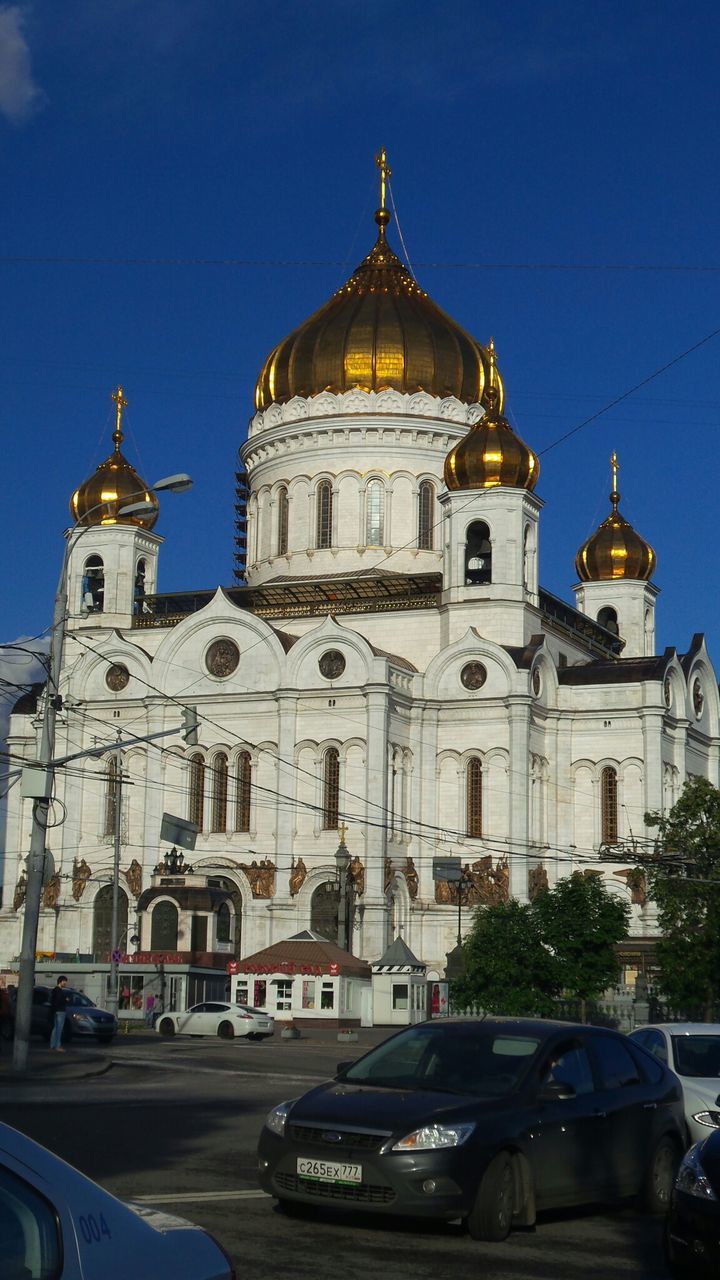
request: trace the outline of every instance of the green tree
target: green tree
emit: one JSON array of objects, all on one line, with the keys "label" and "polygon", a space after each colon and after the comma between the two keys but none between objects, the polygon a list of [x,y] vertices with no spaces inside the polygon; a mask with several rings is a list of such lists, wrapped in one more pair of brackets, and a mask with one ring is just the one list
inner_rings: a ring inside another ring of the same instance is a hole
[{"label": "green tree", "polygon": [[599,998],[606,989],[616,983],[620,974],[620,965],[615,949],[616,944],[627,937],[630,917],[630,906],[607,890],[600,875],[576,872],[558,881],[554,887],[538,895],[533,904],[533,912],[539,925],[541,937],[555,959],[560,986],[565,994],[580,1000],[582,1021],[586,1021],[588,1001]]},{"label": "green tree", "polygon": [[555,961],[543,942],[538,918],[531,905],[511,900],[497,905],[476,908],[471,929],[464,942],[465,976],[453,982],[451,991],[454,1005],[463,1008],[478,1006],[487,1012],[520,1016],[552,1014],[554,998],[560,990]]},{"label": "green tree", "polygon": [[689,1014],[701,1007],[705,1020],[712,1021],[714,1004],[720,999],[720,791],[704,778],[695,778],[686,782],[680,797],[667,816],[656,813],[646,814],[646,824],[659,830],[660,857],[648,871],[648,890],[656,903],[661,934],[657,949],[661,988],[676,1012]]}]

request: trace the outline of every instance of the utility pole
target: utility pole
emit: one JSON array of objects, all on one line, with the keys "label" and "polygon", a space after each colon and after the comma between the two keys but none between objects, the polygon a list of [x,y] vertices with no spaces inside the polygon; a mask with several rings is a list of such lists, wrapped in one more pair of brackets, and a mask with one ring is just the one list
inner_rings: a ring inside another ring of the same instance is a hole
[{"label": "utility pole", "polygon": [[[123,775],[121,750],[119,745],[114,756],[115,766],[113,783],[114,787],[114,829],[114,847],[112,893],[110,986],[108,996],[109,1009],[117,1018],[119,1003],[118,955],[119,945],[119,884],[121,845],[122,801]],[[121,739],[121,732],[118,728],[117,735],[118,743]]]},{"label": "utility pole", "polygon": [[340,843],[335,855],[336,866],[338,874],[339,891],[338,912],[338,945],[343,950],[348,950],[348,872],[351,856],[345,843],[345,835],[348,827],[343,823],[339,828],[340,838]]}]

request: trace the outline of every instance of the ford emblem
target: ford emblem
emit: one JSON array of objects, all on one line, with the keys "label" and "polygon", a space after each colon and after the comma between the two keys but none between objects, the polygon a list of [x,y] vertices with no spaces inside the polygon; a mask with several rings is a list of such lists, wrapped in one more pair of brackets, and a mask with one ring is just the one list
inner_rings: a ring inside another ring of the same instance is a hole
[{"label": "ford emblem", "polygon": [[333,1143],[340,1143],[342,1140],[342,1136],[340,1133],[333,1131],[323,1131],[321,1137],[324,1142]]}]

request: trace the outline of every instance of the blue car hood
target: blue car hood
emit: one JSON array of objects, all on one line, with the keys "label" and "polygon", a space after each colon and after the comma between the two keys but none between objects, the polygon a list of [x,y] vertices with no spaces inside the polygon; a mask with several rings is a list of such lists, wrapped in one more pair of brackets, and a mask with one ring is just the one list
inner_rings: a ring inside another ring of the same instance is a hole
[{"label": "blue car hood", "polygon": [[336,1081],[319,1086],[295,1102],[288,1118],[290,1124],[296,1123],[327,1127],[352,1127],[387,1133],[408,1132],[426,1122],[449,1123],[503,1113],[513,1104],[507,1099],[490,1099],[466,1095],[460,1096],[438,1091],[418,1091],[399,1088],[372,1087],[348,1082]]}]

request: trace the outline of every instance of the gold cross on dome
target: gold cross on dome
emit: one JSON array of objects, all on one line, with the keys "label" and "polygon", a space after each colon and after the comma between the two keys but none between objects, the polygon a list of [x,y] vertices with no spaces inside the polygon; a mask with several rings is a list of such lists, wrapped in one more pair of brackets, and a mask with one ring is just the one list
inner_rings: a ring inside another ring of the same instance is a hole
[{"label": "gold cross on dome", "polygon": [[612,477],[613,490],[617,492],[617,485],[619,466],[618,458],[616,453],[614,450],[611,456]]},{"label": "gold cross on dome", "polygon": [[380,171],[380,209],[386,209],[386,182],[390,177],[392,172],[387,162],[386,150],[383,146],[379,153],[374,159]]},{"label": "gold cross on dome", "polygon": [[342,843],[345,843],[345,839],[348,829],[347,825],[344,822],[339,825],[338,830]]},{"label": "gold cross on dome", "polygon": [[123,409],[127,406],[127,401],[124,396],[122,387],[119,384],[116,391],[111,394],[111,398],[116,406],[116,420],[115,431],[112,438],[118,447],[121,442],[123,437],[121,426]]}]

